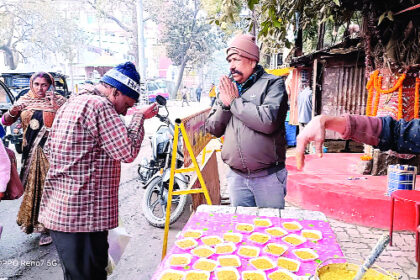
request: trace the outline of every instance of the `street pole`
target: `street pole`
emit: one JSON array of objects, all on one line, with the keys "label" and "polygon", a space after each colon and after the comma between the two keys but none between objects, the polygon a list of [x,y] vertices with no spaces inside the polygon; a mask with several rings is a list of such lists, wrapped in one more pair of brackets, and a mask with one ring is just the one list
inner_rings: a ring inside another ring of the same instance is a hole
[{"label": "street pole", "polygon": [[145,56],[145,51],[144,41],[145,43],[144,34],[144,29],[143,8],[143,0],[138,0],[137,11],[137,16],[138,36],[138,48],[139,64],[138,66],[142,81],[146,78],[146,69]]}]

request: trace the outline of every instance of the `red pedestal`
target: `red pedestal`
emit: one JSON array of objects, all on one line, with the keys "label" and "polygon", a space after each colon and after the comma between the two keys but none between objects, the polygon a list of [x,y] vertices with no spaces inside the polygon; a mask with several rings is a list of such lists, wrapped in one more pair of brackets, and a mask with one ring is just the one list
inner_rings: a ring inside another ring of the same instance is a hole
[{"label": "red pedestal", "polygon": [[[357,172],[357,166],[360,161],[361,154],[327,153],[321,159],[314,155],[306,155],[304,171],[296,170],[296,162],[294,157],[287,158],[286,165],[289,172],[288,179],[286,201],[305,209],[321,211],[329,217],[346,222],[372,227],[389,229],[389,222],[391,201],[389,197],[385,195],[387,191],[387,176],[378,176],[362,175]],[[398,205],[395,212],[394,230],[415,230],[415,212],[412,204],[397,200]],[[417,183],[420,178],[417,175]]]}]

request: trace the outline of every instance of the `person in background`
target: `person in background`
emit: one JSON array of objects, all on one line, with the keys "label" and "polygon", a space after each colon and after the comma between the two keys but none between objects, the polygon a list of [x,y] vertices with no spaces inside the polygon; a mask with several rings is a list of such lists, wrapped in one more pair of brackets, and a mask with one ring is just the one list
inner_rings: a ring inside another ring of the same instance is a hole
[{"label": "person in background", "polygon": [[200,102],[201,98],[202,88],[200,84],[199,84],[196,90],[196,98],[197,102]]},{"label": "person in background", "polygon": [[131,163],[138,155],[144,135],[144,120],[154,116],[159,112],[155,103],[141,109],[133,115],[128,129],[119,115],[123,115],[138,101],[140,90],[140,77],[134,65],[130,61],[114,67],[105,74],[93,89],[78,93],[71,97],[58,113],[50,134],[50,138],[47,144],[50,162],[50,168],[47,175],[41,205],[39,220],[49,229],[62,264],[64,279],[106,279],[107,275],[105,269],[108,262],[108,230],[118,227],[118,193],[121,171],[121,162]]},{"label": "person in background", "polygon": [[305,146],[313,140],[315,143],[316,152],[321,158],[322,154],[322,146],[325,139],[325,134],[326,130],[331,130],[339,133],[343,139],[349,139],[366,144],[371,145],[383,151],[392,150],[401,153],[417,154],[420,153],[420,119],[414,119],[408,122],[402,119],[398,121],[390,117],[370,117],[358,115],[347,115],[335,117],[323,115],[320,115],[313,118],[304,129],[297,137],[297,146],[296,150],[297,166],[299,170],[303,169],[305,156],[304,155]]},{"label": "person in background", "polygon": [[214,83],[214,81],[211,85],[209,93],[210,100],[211,100],[210,105],[212,108],[216,100],[216,87]]},{"label": "person in background", "polygon": [[[6,191],[7,185],[10,179],[11,167],[11,163],[9,159],[8,155],[4,147],[3,142],[1,139],[4,132],[3,128],[4,127],[0,126],[0,202],[2,199]],[[3,231],[3,227],[0,223],[0,238],[1,240],[2,229]]]},{"label": "person in background", "polygon": [[189,91],[185,85],[181,91],[182,104],[182,108],[184,106],[184,102],[188,103],[187,104],[187,106],[190,106],[188,101],[189,95],[188,97]]},{"label": "person in background", "polygon": [[[304,127],[309,123],[312,117],[312,90],[308,81],[306,80],[307,81],[303,81],[303,89],[299,92],[298,97],[298,113],[299,131],[303,131]],[[308,145],[305,152],[307,153],[309,152]]]},{"label": "person in background", "polygon": [[207,131],[218,138],[224,135],[224,142],[222,150],[222,159],[231,169],[226,176],[229,189],[230,199],[233,206],[284,208],[286,191],[287,171],[285,167],[286,146],[285,131],[285,121],[288,105],[288,100],[283,78],[268,74],[264,70],[258,63],[259,59],[259,49],[255,42],[256,37],[247,34],[236,36],[229,45],[226,58],[229,63],[233,81],[226,76],[221,76],[219,88],[219,99],[212,108],[205,125]]},{"label": "person in background", "polygon": [[39,245],[49,245],[52,241],[47,229],[38,221],[40,202],[42,198],[45,178],[49,167],[49,163],[44,151],[44,146],[49,136],[49,132],[55,117],[57,110],[63,105],[66,100],[62,95],[55,94],[54,85],[54,79],[49,73],[43,72],[39,72],[32,75],[30,79],[30,91],[19,99],[8,112],[3,115],[1,124],[9,126],[15,122],[20,118],[23,128],[23,142],[22,165],[20,177],[25,190],[17,218],[17,222],[21,227],[22,231],[28,234],[35,232],[41,233]]}]

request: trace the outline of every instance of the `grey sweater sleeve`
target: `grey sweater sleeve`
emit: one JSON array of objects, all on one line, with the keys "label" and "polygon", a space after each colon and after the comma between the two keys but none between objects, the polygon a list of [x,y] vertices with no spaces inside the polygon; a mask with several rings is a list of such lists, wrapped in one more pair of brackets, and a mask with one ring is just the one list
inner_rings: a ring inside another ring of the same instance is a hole
[{"label": "grey sweater sleeve", "polygon": [[232,113],[228,110],[224,110],[221,105],[217,102],[216,103],[211,110],[206,120],[205,127],[207,132],[217,137],[219,137],[223,136],[227,125],[232,116]]}]

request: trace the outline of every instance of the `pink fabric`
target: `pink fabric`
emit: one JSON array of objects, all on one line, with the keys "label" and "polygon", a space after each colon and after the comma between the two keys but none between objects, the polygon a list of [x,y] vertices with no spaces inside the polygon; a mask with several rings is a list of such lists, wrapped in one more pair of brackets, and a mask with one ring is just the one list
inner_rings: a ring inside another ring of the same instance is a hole
[{"label": "pink fabric", "polygon": [[0,138],[0,192],[5,192],[6,190],[7,185],[10,179],[11,164],[7,153],[3,145],[3,143]]},{"label": "pink fabric", "polygon": [[382,129],[382,122],[380,118],[374,117],[370,117],[359,115],[345,115],[346,121],[346,126],[345,131],[343,135],[343,139],[350,139],[355,141],[364,143],[369,145],[376,146],[379,144],[379,139]]},{"label": "pink fabric", "polygon": [[253,36],[249,34],[242,34],[235,36],[231,43],[230,42],[229,47],[227,50],[227,58],[231,55],[235,54],[235,53],[240,55],[240,56],[248,58],[254,60],[259,61],[259,56],[260,52],[258,46],[257,47],[255,40],[256,42],[255,36]]}]

